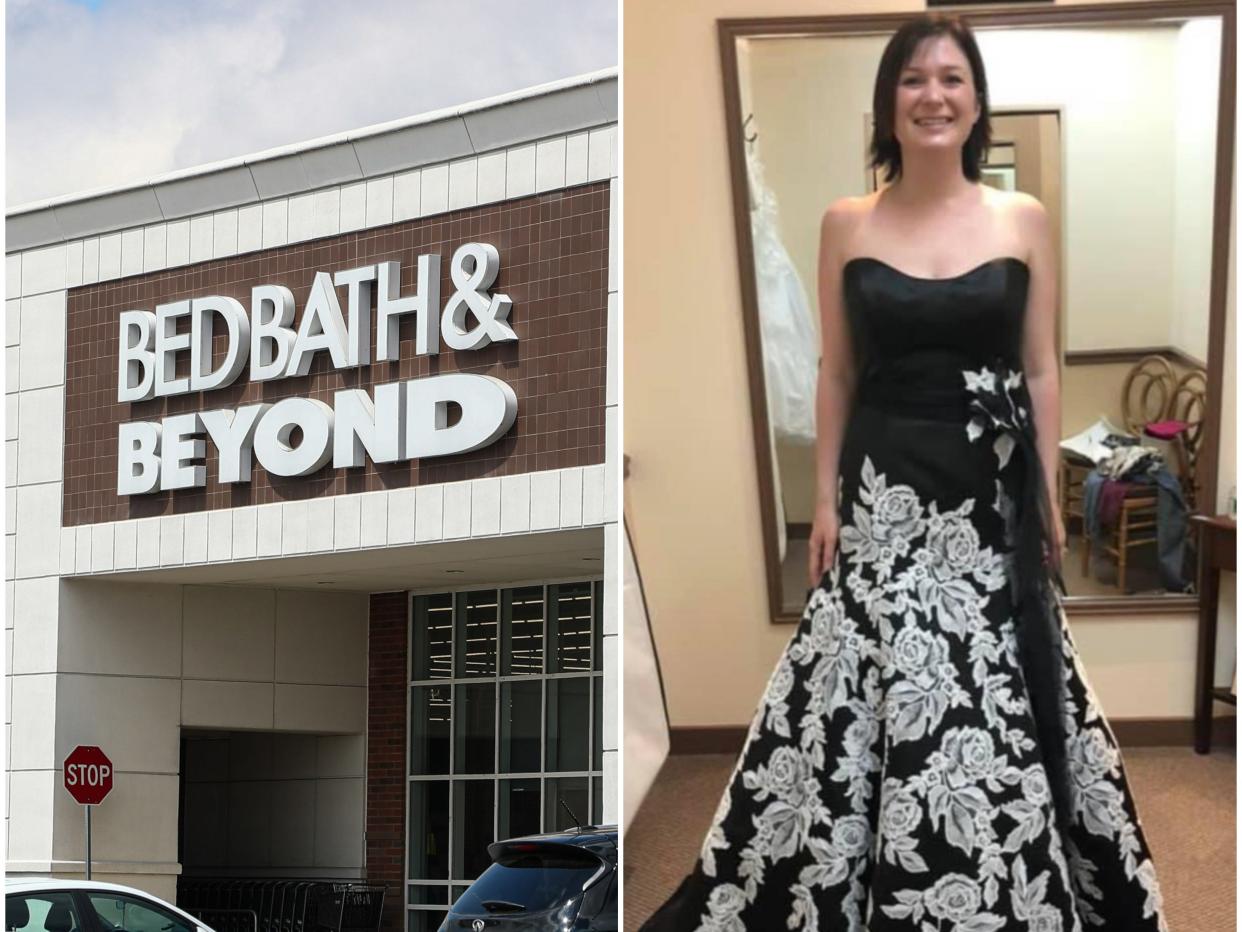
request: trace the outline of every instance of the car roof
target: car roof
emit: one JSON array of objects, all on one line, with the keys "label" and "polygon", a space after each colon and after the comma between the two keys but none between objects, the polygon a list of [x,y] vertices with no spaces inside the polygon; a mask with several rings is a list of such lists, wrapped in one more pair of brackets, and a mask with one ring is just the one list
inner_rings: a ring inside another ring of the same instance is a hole
[{"label": "car roof", "polygon": [[155,895],[143,890],[116,883],[46,877],[20,876],[22,877],[5,877],[5,895],[18,895],[26,893],[65,891],[101,892],[127,894],[153,901],[174,911],[199,927],[204,927],[203,923],[188,914],[183,910]]},{"label": "car roof", "polygon": [[554,842],[573,845],[595,851],[602,849],[609,849],[615,852],[618,835],[617,826],[613,825],[583,826],[559,832],[523,836],[502,840],[502,844],[517,842]]}]

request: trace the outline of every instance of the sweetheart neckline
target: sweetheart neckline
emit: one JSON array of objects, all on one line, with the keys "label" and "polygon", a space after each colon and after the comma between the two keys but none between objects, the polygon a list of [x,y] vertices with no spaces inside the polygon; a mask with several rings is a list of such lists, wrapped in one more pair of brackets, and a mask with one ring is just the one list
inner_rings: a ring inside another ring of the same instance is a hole
[{"label": "sweetheart neckline", "polygon": [[993,264],[1008,262],[1016,263],[1026,269],[1029,275],[1029,265],[1022,259],[1012,256],[1001,256],[986,260],[967,270],[955,276],[934,278],[913,275],[904,271],[881,259],[870,256],[856,256],[846,261],[842,268],[844,269],[855,263],[864,262],[871,262],[886,268],[895,273],[910,280],[922,282],[951,282],[965,278]]}]

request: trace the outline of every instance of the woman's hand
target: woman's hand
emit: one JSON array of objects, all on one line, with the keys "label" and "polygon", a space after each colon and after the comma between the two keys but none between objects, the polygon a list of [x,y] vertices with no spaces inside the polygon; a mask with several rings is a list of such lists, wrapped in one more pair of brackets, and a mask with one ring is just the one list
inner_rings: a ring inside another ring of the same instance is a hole
[{"label": "woman's hand", "polygon": [[817,507],[810,536],[808,564],[809,584],[812,588],[817,586],[824,573],[830,568],[834,559],[838,540],[839,528],[839,518],[836,503],[822,502]]}]

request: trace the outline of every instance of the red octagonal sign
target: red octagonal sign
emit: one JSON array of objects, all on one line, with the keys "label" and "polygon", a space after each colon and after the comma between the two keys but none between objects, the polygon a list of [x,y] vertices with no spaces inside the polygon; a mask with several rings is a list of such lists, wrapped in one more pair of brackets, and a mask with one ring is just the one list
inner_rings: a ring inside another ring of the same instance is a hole
[{"label": "red octagonal sign", "polygon": [[98,746],[77,746],[64,760],[64,786],[77,802],[84,805],[94,805],[100,803],[113,788],[113,768],[110,760]]}]

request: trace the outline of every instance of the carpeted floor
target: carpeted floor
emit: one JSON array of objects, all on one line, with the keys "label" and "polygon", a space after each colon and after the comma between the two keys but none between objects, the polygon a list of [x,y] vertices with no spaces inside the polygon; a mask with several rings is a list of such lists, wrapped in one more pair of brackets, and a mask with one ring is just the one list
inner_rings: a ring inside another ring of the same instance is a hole
[{"label": "carpeted floor", "polygon": [[[1234,748],[1216,749],[1208,756],[1196,755],[1190,748],[1133,748],[1124,751],[1127,775],[1158,871],[1171,932],[1223,932],[1236,929],[1235,794],[1236,753]],[[670,757],[624,840],[624,930],[636,930],[654,908],[670,894],[692,866],[735,760],[732,756],[706,755]]]}]

